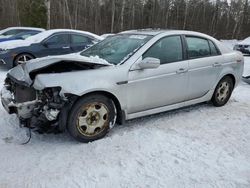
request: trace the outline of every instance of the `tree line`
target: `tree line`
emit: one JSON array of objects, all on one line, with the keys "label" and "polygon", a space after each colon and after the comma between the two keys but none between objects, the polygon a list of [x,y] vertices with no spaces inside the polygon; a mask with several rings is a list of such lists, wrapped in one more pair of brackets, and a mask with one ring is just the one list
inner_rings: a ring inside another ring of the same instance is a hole
[{"label": "tree line", "polygon": [[146,28],[181,29],[199,31],[213,36],[219,39],[242,39],[250,35],[250,0],[160,0],[0,0],[0,28],[12,26],[33,26],[47,28],[68,28],[85,30],[99,34],[108,33],[115,33],[124,30]]}]

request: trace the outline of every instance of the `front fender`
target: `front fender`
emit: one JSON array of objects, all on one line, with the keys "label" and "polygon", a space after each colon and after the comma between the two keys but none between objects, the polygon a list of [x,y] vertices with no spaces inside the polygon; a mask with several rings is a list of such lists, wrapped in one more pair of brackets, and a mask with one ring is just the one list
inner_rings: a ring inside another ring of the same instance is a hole
[{"label": "front fender", "polygon": [[91,92],[100,91],[104,91],[112,94],[118,99],[121,104],[125,104],[126,96],[126,85],[119,85],[116,83],[126,80],[127,75],[126,70],[118,69],[114,70],[109,68],[102,68],[104,69],[91,70],[72,72],[63,73],[49,74],[43,74],[37,75],[34,81],[33,87],[37,90],[42,90],[46,88],[61,87],[61,94],[67,94],[67,93],[79,96],[83,96],[83,95]]}]

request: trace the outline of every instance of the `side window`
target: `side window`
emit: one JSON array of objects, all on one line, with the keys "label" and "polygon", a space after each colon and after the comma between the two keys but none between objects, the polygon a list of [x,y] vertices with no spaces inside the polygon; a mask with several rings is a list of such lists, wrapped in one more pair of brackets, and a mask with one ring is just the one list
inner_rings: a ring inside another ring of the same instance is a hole
[{"label": "side window", "polygon": [[212,57],[213,56],[220,55],[220,54],[213,42],[209,40],[209,44],[211,52]]},{"label": "side window", "polygon": [[71,37],[71,43],[76,44],[80,44],[90,42],[90,39],[88,37],[80,35],[72,34]]},{"label": "side window", "polygon": [[46,41],[46,43],[50,44],[51,45],[56,45],[65,44],[69,44],[69,35],[67,34],[59,34],[54,36],[53,36]]},{"label": "side window", "polygon": [[186,38],[188,50],[188,57],[191,58],[198,58],[203,57],[210,56],[210,49],[208,41],[206,39],[195,37],[191,37],[187,36]]},{"label": "side window", "polygon": [[168,36],[170,37],[166,37],[158,41],[143,55],[143,59],[147,57],[152,57],[160,59],[161,64],[169,63],[183,60],[183,54],[181,38],[180,36]]}]

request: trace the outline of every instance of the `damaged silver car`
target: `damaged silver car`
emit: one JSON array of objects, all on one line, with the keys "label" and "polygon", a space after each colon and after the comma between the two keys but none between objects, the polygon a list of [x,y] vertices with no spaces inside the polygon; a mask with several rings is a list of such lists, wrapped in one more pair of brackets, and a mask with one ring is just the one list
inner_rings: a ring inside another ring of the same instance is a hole
[{"label": "damaged silver car", "polygon": [[36,129],[40,132],[62,132],[66,130],[77,140],[83,142],[89,142],[104,137],[116,123],[121,124],[126,120],[182,107],[211,100],[215,106],[222,106],[227,103],[233,90],[241,79],[244,64],[242,55],[225,47],[217,40],[207,35],[191,31],[161,30],[139,30],[123,32],[107,39],[78,54],[73,54],[35,59],[11,69],[8,73],[1,96],[3,105],[8,112],[17,114],[22,124]]}]

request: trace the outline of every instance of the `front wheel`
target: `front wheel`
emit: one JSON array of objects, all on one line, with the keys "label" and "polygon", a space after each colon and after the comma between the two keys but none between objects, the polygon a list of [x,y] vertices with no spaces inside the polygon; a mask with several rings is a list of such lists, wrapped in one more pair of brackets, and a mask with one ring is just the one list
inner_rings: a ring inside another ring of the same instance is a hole
[{"label": "front wheel", "polygon": [[216,87],[215,91],[214,92],[213,96],[211,100],[214,106],[219,107],[225,105],[228,101],[232,93],[234,86],[234,84],[232,78],[228,76],[222,78]]},{"label": "front wheel", "polygon": [[104,137],[108,132],[110,128],[115,124],[116,116],[116,111],[115,106],[111,99],[99,94],[94,95],[86,96],[77,101],[75,105],[73,106],[68,119],[68,125],[67,127],[69,132],[72,137],[81,142],[88,142],[96,140]]},{"label": "front wheel", "polygon": [[24,53],[25,54],[21,54],[16,57],[14,61],[14,66],[18,66],[16,65],[22,64],[32,59],[34,59],[34,57],[32,55]]}]

